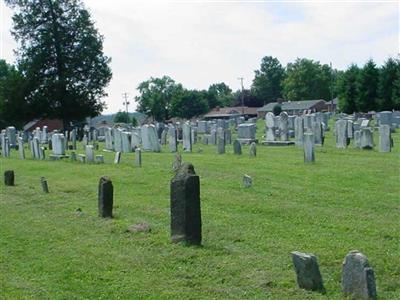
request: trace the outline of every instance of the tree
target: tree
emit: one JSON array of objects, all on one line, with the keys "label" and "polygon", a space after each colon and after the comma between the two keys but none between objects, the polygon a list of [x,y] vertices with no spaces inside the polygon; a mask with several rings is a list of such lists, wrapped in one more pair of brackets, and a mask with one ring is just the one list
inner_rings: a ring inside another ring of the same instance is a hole
[{"label": "tree", "polygon": [[361,70],[359,78],[358,88],[359,92],[358,93],[357,106],[359,111],[365,112],[379,109],[378,108],[378,89],[379,75],[379,71],[374,61],[371,58],[364,66]]},{"label": "tree", "polygon": [[213,84],[209,86],[208,92],[209,94],[207,98],[208,98],[208,105],[210,109],[218,106],[223,107],[232,105],[234,101],[234,96],[229,86],[222,82],[222,83]]},{"label": "tree", "polygon": [[338,81],[339,106],[341,110],[346,113],[352,113],[358,111],[357,105],[358,93],[359,95],[358,85],[360,73],[360,70],[356,64],[352,64],[343,74]]},{"label": "tree", "polygon": [[92,117],[98,115],[106,105],[101,100],[106,94],[104,89],[109,82],[112,75],[109,67],[110,59],[103,54],[103,38],[95,28],[89,13],[85,8],[81,0],[5,0],[7,4],[15,10],[13,18],[13,35],[19,44],[18,53],[18,66],[27,81],[27,91],[26,98],[37,117],[46,117],[62,118],[65,127],[72,121],[81,120],[88,116]]},{"label": "tree", "polygon": [[326,100],[331,98],[332,74],[330,66],[321,64],[312,60],[299,58],[293,63],[289,63],[287,66],[286,77],[283,83],[283,91],[285,99],[295,101],[317,99],[324,99]]},{"label": "tree", "polygon": [[263,101],[259,98],[254,95],[250,89],[244,89],[243,91],[239,90],[237,90],[234,94],[235,99],[234,102],[234,106],[242,106],[242,96],[243,98],[243,104],[244,106],[253,107],[259,107],[263,105]]},{"label": "tree", "polygon": [[255,77],[253,81],[251,89],[253,95],[261,100],[264,104],[276,101],[276,99],[282,97],[282,85],[285,75],[285,71],[278,59],[271,56],[265,56],[262,60],[261,64],[260,69],[255,71]]},{"label": "tree", "polygon": [[282,112],[282,108],[281,105],[277,104],[273,107],[273,112],[275,116],[277,116]]},{"label": "tree", "polygon": [[172,102],[171,112],[172,116],[182,118],[189,119],[196,116],[204,114],[208,112],[209,108],[207,98],[207,91],[188,90],[184,90],[179,96],[175,98]]},{"label": "tree", "polygon": [[400,61],[397,59],[389,58],[380,69],[380,74],[379,78],[378,91],[379,97],[378,95],[379,109],[382,110],[391,110],[395,108],[398,109],[396,106],[395,93],[395,82],[400,79]]},{"label": "tree", "polygon": [[120,111],[115,115],[114,120],[114,122],[117,123],[124,123],[128,124],[131,123],[131,119],[128,113],[126,112]]},{"label": "tree", "polygon": [[135,100],[138,104],[138,111],[152,116],[155,120],[159,121],[163,121],[170,118],[171,114],[171,106],[172,100],[176,97],[178,97],[183,90],[182,84],[176,84],[174,80],[167,76],[163,76],[162,78],[155,78],[151,77],[150,79],[139,84],[137,89],[141,95],[135,97]]},{"label": "tree", "polygon": [[15,66],[7,64],[5,60],[0,60],[0,129],[10,125],[13,125],[20,129],[24,122],[30,119],[30,111],[25,99],[25,81],[20,71],[15,68]]}]

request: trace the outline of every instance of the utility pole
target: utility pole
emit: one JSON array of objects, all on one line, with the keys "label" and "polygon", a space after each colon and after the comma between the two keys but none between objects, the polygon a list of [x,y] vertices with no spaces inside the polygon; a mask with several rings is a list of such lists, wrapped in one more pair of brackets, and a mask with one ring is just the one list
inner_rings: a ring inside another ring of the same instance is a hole
[{"label": "utility pole", "polygon": [[123,105],[125,105],[125,110],[128,115],[128,106],[130,103],[128,100],[128,98],[129,94],[125,92],[126,93],[122,93],[122,96],[124,100]]},{"label": "utility pole", "polygon": [[244,79],[243,77],[239,77],[238,80],[240,80],[241,84],[241,100],[242,112],[243,117],[244,115],[244,92],[243,79]]},{"label": "utility pole", "polygon": [[334,110],[333,105],[333,75],[332,62],[330,62],[330,66],[331,82],[330,86],[331,102],[331,112],[335,111]]}]

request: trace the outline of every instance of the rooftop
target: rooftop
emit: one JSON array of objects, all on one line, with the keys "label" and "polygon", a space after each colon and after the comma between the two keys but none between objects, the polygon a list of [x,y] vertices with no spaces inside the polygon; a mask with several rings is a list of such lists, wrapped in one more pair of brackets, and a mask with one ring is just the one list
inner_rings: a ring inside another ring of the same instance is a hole
[{"label": "rooftop", "polygon": [[[314,100],[294,101],[289,101],[283,102],[280,104],[283,111],[292,110],[305,110],[310,109],[317,104],[321,102],[325,104],[325,100],[320,99],[318,100]],[[276,102],[272,102],[274,103],[269,103],[265,105],[257,110],[259,112],[268,112],[273,110],[274,106],[275,106],[280,103]]]}]

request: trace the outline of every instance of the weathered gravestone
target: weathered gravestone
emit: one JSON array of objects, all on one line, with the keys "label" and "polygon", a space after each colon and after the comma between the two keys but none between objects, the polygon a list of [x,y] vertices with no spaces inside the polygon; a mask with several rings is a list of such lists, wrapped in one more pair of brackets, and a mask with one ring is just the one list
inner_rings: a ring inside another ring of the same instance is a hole
[{"label": "weathered gravestone", "polygon": [[342,268],[342,274],[341,283],[343,295],[346,297],[350,297],[354,299],[372,300],[377,299],[377,294],[376,289],[374,272],[372,268],[370,267],[366,256],[356,250],[352,251],[345,257]]},{"label": "weathered gravestone", "polygon": [[10,147],[15,148],[17,143],[16,137],[17,139],[16,128],[14,126],[10,126],[6,128],[6,132],[8,139]]},{"label": "weathered gravestone", "polygon": [[295,133],[295,144],[298,146],[302,146],[303,144],[304,126],[303,122],[303,118],[300,116],[296,116],[295,121],[294,119]]},{"label": "weathered gravestone", "polygon": [[379,130],[379,151],[382,152],[390,152],[391,150],[392,142],[391,133],[391,129],[389,125],[380,125]]},{"label": "weathered gravestone", "polygon": [[2,146],[2,153],[3,157],[10,157],[10,145],[9,140],[7,136],[5,136],[1,139],[3,139]]},{"label": "weathered gravestone", "polygon": [[161,145],[166,145],[167,141],[167,136],[168,130],[166,127],[164,130],[163,128],[163,132],[162,130],[160,141]]},{"label": "weathered gravestone", "polygon": [[304,162],[313,162],[315,161],[314,142],[314,137],[312,133],[306,132],[304,135],[303,145],[304,153]]},{"label": "weathered gravestone", "polygon": [[238,137],[237,139],[242,143],[249,144],[252,142],[257,142],[256,138],[255,140],[256,130],[256,125],[252,123],[243,123],[245,124],[240,124],[237,129],[238,131]]},{"label": "weathered gravestone", "polygon": [[361,148],[361,130],[356,130],[358,131],[354,131],[354,148]]},{"label": "weathered gravestone", "polygon": [[[77,139],[77,132],[76,128],[72,128],[74,129],[72,130],[70,135],[72,143],[72,147],[74,151],[75,150],[77,149],[76,143]],[[106,145],[107,147],[107,144]]]},{"label": "weathered gravestone", "polygon": [[[111,151],[114,149],[113,144],[113,132],[111,128],[107,127],[105,130],[105,149]],[[75,148],[73,149],[76,149],[76,145]]]},{"label": "weathered gravestone", "polygon": [[288,114],[284,111],[280,113],[279,124],[280,141],[288,141]]},{"label": "weathered gravestone", "polygon": [[86,161],[86,155],[84,154],[78,154],[78,161],[82,163],[85,163]]},{"label": "weathered gravestone", "polygon": [[76,161],[76,153],[77,152],[73,151],[70,153],[70,157],[71,161]]},{"label": "weathered gravestone", "polygon": [[255,157],[257,154],[256,143],[254,142],[253,141],[250,145],[249,151],[249,155],[252,157]]},{"label": "weathered gravestone", "polygon": [[25,159],[25,152],[23,139],[22,137],[18,137],[18,144],[19,158],[21,159]]},{"label": "weathered gravestone", "polygon": [[361,128],[361,132],[360,145],[362,149],[373,149],[374,144],[373,139],[373,132],[371,128],[367,127],[368,128]]},{"label": "weathered gravestone", "polygon": [[64,140],[65,138],[63,134],[56,133],[52,135],[52,147],[53,155],[62,156],[66,155],[65,154],[65,142]]},{"label": "weathered gravestone", "polygon": [[225,138],[224,129],[221,127],[220,126],[217,130],[217,153],[220,154],[224,154],[225,152]]},{"label": "weathered gravestone", "polygon": [[351,120],[347,120],[347,137],[351,139],[354,137],[354,122]]},{"label": "weathered gravestone", "polygon": [[190,122],[185,122],[182,126],[183,147],[184,151],[191,152],[192,152],[192,138],[191,133],[192,135],[191,127],[189,123]]},{"label": "weathered gravestone", "polygon": [[122,152],[122,130],[118,128],[114,128],[112,132],[113,132],[114,146],[114,150],[117,152]]},{"label": "weathered gravestone", "polygon": [[210,134],[210,138],[208,139],[208,143],[213,144],[211,145],[216,145],[217,143],[217,129],[215,128],[211,128]]},{"label": "weathered gravestone", "polygon": [[234,154],[239,155],[243,154],[242,153],[241,143],[237,140],[235,140],[233,144],[233,146]]},{"label": "weathered gravestone", "polygon": [[14,179],[15,181],[14,171],[12,170],[6,170],[4,173],[4,184],[7,186],[14,186]]},{"label": "weathered gravestone", "polygon": [[251,176],[250,176],[246,174],[244,174],[243,178],[242,182],[243,180],[243,184],[245,188],[248,188],[252,186],[252,180]]},{"label": "weathered gravestone", "polygon": [[298,286],[303,289],[313,291],[317,291],[325,294],[325,289],[323,285],[323,280],[319,268],[318,264],[317,259],[313,254],[305,253],[295,251],[291,253],[292,255],[292,259],[296,274],[297,282]]},{"label": "weathered gravestone", "polygon": [[320,145],[322,146],[324,142],[324,135],[323,137],[324,132],[322,127],[322,123],[317,120],[312,122],[312,130],[314,137],[314,142],[316,145]]},{"label": "weathered gravestone", "polygon": [[177,152],[177,134],[175,126],[174,127],[171,123],[168,128],[168,134],[169,150],[172,152]]},{"label": "weathered gravestone", "polygon": [[273,113],[269,112],[268,112],[265,117],[266,129],[266,141],[275,141],[275,124],[274,119],[275,117]]},{"label": "weathered gravestone", "polygon": [[49,193],[48,185],[47,180],[43,177],[42,176],[40,181],[41,183],[42,191],[45,193]]},{"label": "weathered gravestone", "polygon": [[140,134],[139,130],[136,129],[131,132],[131,149],[134,150],[140,146],[141,142]]},{"label": "weathered gravestone", "polygon": [[100,164],[104,163],[104,156],[102,155],[96,155],[95,158],[95,162],[98,164]]},{"label": "weathered gravestone", "polygon": [[121,134],[121,145],[122,151],[123,153],[127,153],[132,152],[131,149],[132,149],[130,139],[131,133],[129,132],[122,131]]},{"label": "weathered gravestone", "polygon": [[348,143],[347,128],[347,120],[341,119],[337,121],[336,121],[335,125],[336,141],[336,147],[339,148],[347,148]]},{"label": "weathered gravestone", "polygon": [[94,161],[94,152],[93,145],[86,145],[86,161],[90,163],[93,163]]},{"label": "weathered gravestone", "polygon": [[114,164],[119,164],[120,162],[121,156],[121,152],[116,152],[115,155],[114,160]]},{"label": "weathered gravestone", "polygon": [[200,245],[202,238],[201,225],[200,190],[200,183],[199,176],[196,175],[193,165],[189,163],[184,163],[180,167],[175,176],[171,181],[170,189],[171,211],[171,239],[173,243],[184,242],[190,245]]},{"label": "weathered gravestone", "polygon": [[105,218],[112,218],[113,202],[113,185],[111,179],[105,176],[104,176],[99,179],[98,193],[98,204],[99,216]]},{"label": "weathered gravestone", "polygon": [[142,155],[141,150],[140,148],[136,148],[135,151],[135,166],[140,167],[142,166]]},{"label": "weathered gravestone", "polygon": [[231,144],[232,142],[232,133],[231,129],[227,128],[229,129],[225,129],[224,133],[225,135],[225,144]]}]

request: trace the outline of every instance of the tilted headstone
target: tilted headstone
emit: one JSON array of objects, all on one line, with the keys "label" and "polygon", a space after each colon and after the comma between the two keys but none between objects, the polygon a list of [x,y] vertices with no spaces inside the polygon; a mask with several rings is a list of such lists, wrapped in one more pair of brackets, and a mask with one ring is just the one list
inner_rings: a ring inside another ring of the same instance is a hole
[{"label": "tilted headstone", "polygon": [[249,151],[249,155],[252,157],[255,157],[257,154],[256,143],[254,142],[253,141],[250,145]]},{"label": "tilted headstone", "polygon": [[305,253],[295,251],[291,253],[292,255],[292,259],[294,267],[296,273],[297,283],[300,288],[307,290],[313,291],[317,291],[325,294],[325,289],[323,285],[323,282],[318,263],[316,258],[313,254]]},{"label": "tilted headstone", "polygon": [[196,175],[193,165],[189,163],[183,163],[171,181],[170,188],[171,228],[171,239],[173,243],[182,242],[193,245],[200,245],[202,238],[201,226],[202,226],[201,218],[200,197],[200,183],[199,176]]},{"label": "tilted headstone", "polygon": [[45,193],[49,193],[48,185],[47,180],[43,177],[41,177],[41,181],[40,179],[41,183],[42,191]]},{"label": "tilted headstone", "polygon": [[168,136],[169,150],[172,152],[177,152],[177,134],[176,129],[171,123],[168,128]]},{"label": "tilted headstone", "polygon": [[136,148],[135,151],[135,166],[140,167],[142,166],[142,155],[141,150],[140,148]]},{"label": "tilted headstone", "polygon": [[275,120],[274,114],[270,112],[268,112],[265,117],[266,129],[266,141],[275,141],[275,123],[274,118]]},{"label": "tilted headstone", "polygon": [[89,163],[93,163],[94,161],[94,152],[93,145],[86,145],[86,161]]},{"label": "tilted headstone", "polygon": [[15,177],[14,175],[14,171],[12,170],[6,170],[4,173],[4,184],[7,186],[14,186]]},{"label": "tilted headstone", "polygon": [[233,144],[233,146],[234,154],[239,155],[243,154],[242,153],[241,143],[237,140],[235,140]]},{"label": "tilted headstone", "polygon": [[303,147],[304,151],[304,162],[313,162],[315,161],[314,144],[314,135],[311,133],[308,132],[304,133]]},{"label": "tilted headstone", "polygon": [[192,150],[192,146],[191,127],[189,123],[190,122],[185,122],[182,126],[183,147],[184,151],[191,152]]},{"label": "tilted headstone", "polygon": [[368,128],[362,128],[361,131],[361,148],[364,149],[373,149],[374,144],[373,139],[373,133],[372,129],[367,127]]},{"label": "tilted headstone", "polygon": [[288,141],[288,114],[284,111],[280,113],[279,124],[280,140],[283,141]]},{"label": "tilted headstone", "polygon": [[112,218],[113,202],[113,185],[111,180],[107,177],[104,176],[99,179],[98,193],[98,204],[99,216],[105,218]]},{"label": "tilted headstone", "polygon": [[336,121],[335,125],[336,141],[336,147],[339,148],[347,148],[348,143],[347,128],[347,120],[341,119],[337,121]]},{"label": "tilted headstone", "polygon": [[342,268],[342,274],[341,283],[343,295],[350,298],[355,299],[372,300],[377,299],[377,294],[376,289],[374,272],[372,268],[370,267],[366,256],[356,250],[354,250],[347,254],[344,260]]},{"label": "tilted headstone", "polygon": [[119,164],[120,162],[121,156],[121,152],[116,152],[115,155],[114,160],[114,164]]},{"label": "tilted headstone", "polygon": [[379,151],[382,152],[390,152],[391,150],[392,142],[391,133],[391,129],[389,125],[380,125],[379,130]]}]

